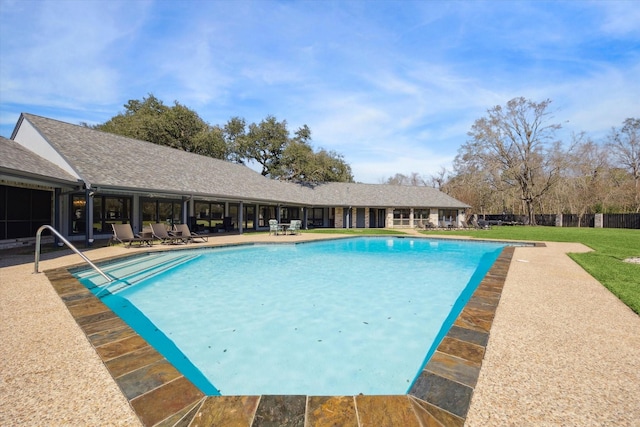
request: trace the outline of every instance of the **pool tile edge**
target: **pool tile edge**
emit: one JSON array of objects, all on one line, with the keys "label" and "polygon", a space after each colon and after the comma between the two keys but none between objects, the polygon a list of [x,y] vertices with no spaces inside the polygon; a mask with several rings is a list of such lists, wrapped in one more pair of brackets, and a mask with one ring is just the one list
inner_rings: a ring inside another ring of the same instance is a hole
[{"label": "pool tile edge", "polygon": [[[151,389],[142,391],[128,401],[143,425],[169,426],[196,425],[212,416],[212,411],[219,417],[225,416],[225,409],[243,414],[236,424],[257,427],[274,422],[282,426],[329,425],[330,418],[335,417],[335,411],[326,409],[339,403],[343,409],[346,402],[353,402],[353,410],[349,410],[349,403],[341,414],[341,425],[360,425],[358,420],[370,416],[383,417],[392,425],[422,425],[429,423],[446,426],[463,426],[480,370],[491,327],[515,248],[507,245],[503,250],[470,299],[437,349],[439,363],[429,361],[407,395],[381,396],[233,396],[205,396],[183,376],[163,382],[161,378],[149,382]],[[85,295],[84,288],[69,272],[73,266],[44,271],[53,287],[96,351],[100,355],[99,347],[116,344],[123,339],[114,333],[113,340],[106,339],[99,345],[94,345],[90,335],[97,333],[92,326],[101,321],[106,329],[97,329],[104,334],[109,334],[109,324],[103,320],[111,315],[104,311],[98,298]],[[117,379],[124,374],[117,375],[110,366],[121,357],[131,357],[134,352],[124,349],[122,354],[107,360],[99,356],[125,394],[123,387]],[[133,371],[146,368],[164,358],[160,355],[141,362]],[[140,354],[151,352],[156,352],[152,348]],[[179,392],[180,396],[172,396],[172,392]],[[141,351],[137,345],[134,350]]]}]

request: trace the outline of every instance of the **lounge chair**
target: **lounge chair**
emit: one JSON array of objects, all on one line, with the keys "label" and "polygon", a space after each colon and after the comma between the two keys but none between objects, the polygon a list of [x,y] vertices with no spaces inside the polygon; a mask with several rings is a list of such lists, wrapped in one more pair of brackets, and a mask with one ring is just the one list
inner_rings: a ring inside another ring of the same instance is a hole
[{"label": "lounge chair", "polygon": [[269,234],[270,236],[272,232],[273,233],[276,235],[281,231],[281,228],[277,220],[273,219],[271,220],[269,220]]},{"label": "lounge chair", "polygon": [[472,217],[472,222],[473,228],[478,229],[489,229],[490,227],[486,221],[482,220],[478,221],[475,217],[473,219]]},{"label": "lounge chair", "polygon": [[176,236],[169,233],[165,225],[161,223],[153,223],[150,224],[152,232],[153,237],[158,239],[164,244],[168,244],[185,243],[185,239],[180,236]]},{"label": "lounge chair", "polygon": [[233,231],[234,229],[234,223],[231,221],[233,220],[232,217],[228,216],[230,217],[224,217],[222,226],[226,232]]},{"label": "lounge chair", "polygon": [[290,224],[287,228],[285,234],[288,232],[293,235],[294,234],[298,235],[301,227],[301,220],[291,220]]},{"label": "lounge chair", "polygon": [[[139,235],[134,234],[132,228],[130,224],[112,224],[113,234],[112,240],[122,243],[126,247],[131,247],[132,243],[137,242],[140,246],[145,245],[152,246],[152,239],[142,237]],[[125,244],[128,243],[128,246]]]},{"label": "lounge chair", "polygon": [[191,232],[187,224],[174,224],[174,231],[175,237],[180,237],[184,240],[188,242],[189,241],[194,241],[194,239],[201,239],[202,242],[208,242],[208,236],[198,234],[194,232]]}]

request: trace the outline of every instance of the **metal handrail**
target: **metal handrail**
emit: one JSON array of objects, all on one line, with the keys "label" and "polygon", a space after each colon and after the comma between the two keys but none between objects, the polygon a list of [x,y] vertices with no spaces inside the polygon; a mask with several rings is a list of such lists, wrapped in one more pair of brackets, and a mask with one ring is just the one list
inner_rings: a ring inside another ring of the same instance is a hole
[{"label": "metal handrail", "polygon": [[105,278],[108,282],[112,282],[114,279],[105,274],[105,273],[83,254],[73,245],[59,233],[56,229],[49,225],[43,225],[37,230],[36,237],[35,262],[34,269],[34,273],[39,273],[38,269],[40,257],[40,252],[41,234],[43,230],[48,229],[54,234],[63,242],[73,251],[81,257],[95,270]]}]

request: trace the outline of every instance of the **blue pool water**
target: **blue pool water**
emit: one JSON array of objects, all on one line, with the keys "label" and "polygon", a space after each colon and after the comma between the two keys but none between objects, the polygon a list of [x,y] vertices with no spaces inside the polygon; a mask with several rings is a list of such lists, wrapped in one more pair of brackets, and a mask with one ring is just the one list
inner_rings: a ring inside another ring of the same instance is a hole
[{"label": "blue pool water", "polygon": [[208,395],[308,394],[312,395],[405,394],[479,283],[501,252],[505,244],[403,238],[376,237],[335,240],[300,244],[257,245],[154,253],[104,266],[107,273],[125,280],[106,285],[103,278],[90,271],[79,272],[77,277]]}]

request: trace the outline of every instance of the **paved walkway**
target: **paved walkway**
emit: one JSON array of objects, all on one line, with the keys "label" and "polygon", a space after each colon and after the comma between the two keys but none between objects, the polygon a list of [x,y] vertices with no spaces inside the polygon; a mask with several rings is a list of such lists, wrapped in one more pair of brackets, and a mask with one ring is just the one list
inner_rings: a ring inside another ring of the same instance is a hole
[{"label": "paved walkway", "polygon": [[[566,256],[565,252],[578,252],[588,250],[583,245],[550,243],[546,248],[517,248],[497,311],[479,379],[467,418],[467,426],[508,425],[638,426],[640,418],[640,318]],[[0,425],[139,425],[138,419],[89,343],[43,274],[33,274],[33,255],[0,254]],[[253,235],[214,237],[209,243],[233,243],[253,241],[293,241],[326,237],[318,234],[307,234],[300,236],[279,236]],[[78,263],[81,259],[75,254],[61,256],[65,251],[44,255],[40,270]],[[88,250],[87,255],[93,260],[138,251],[118,246]]]}]

